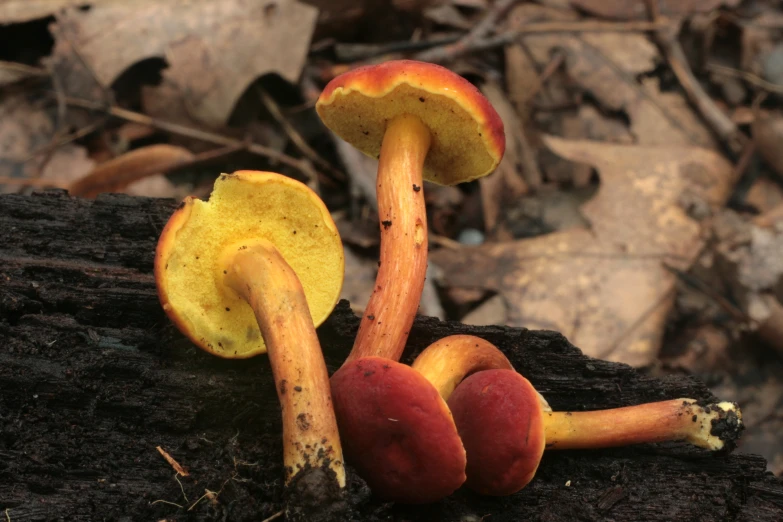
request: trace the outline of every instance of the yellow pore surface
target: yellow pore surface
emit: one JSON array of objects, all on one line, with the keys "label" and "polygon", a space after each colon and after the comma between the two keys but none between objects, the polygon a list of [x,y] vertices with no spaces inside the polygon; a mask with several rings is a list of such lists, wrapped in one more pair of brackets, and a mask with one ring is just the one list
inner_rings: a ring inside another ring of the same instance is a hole
[{"label": "yellow pore surface", "polygon": [[358,88],[346,87],[336,88],[326,100],[319,101],[318,112],[322,120],[332,131],[367,155],[378,159],[388,121],[400,115],[417,115],[431,131],[431,146],[424,165],[424,179],[442,185],[450,185],[470,181],[492,172],[499,162],[504,150],[496,143],[503,138],[502,125],[479,120],[480,112],[466,109],[449,89],[441,87],[428,89],[425,85],[402,83],[370,96]]},{"label": "yellow pore surface", "polygon": [[216,182],[208,202],[189,197],[171,217],[159,240],[155,262],[155,273],[160,299],[165,311],[182,332],[203,349],[225,358],[244,358],[267,352],[254,313],[248,304],[223,284],[224,263],[232,257],[227,252],[259,239],[270,241],[296,273],[303,287],[314,324],[318,326],[326,319],[338,301],[343,281],[344,267],[343,249],[337,229],[326,207],[317,195],[302,183],[275,173],[243,171],[231,175],[223,174]]}]

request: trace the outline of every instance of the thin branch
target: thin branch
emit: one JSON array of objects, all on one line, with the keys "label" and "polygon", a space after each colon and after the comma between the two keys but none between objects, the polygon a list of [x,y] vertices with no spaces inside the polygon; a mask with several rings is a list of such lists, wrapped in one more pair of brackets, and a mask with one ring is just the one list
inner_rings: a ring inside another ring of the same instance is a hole
[{"label": "thin branch", "polygon": [[20,63],[0,60],[0,70],[7,71],[10,76],[16,76],[15,80],[6,81],[4,84],[10,83],[17,80],[30,77],[38,77],[40,78],[49,76],[46,70],[38,67],[35,67]]},{"label": "thin branch", "polygon": [[288,120],[283,114],[280,108],[271,96],[262,88],[258,86],[257,90],[262,102],[271,115],[280,125],[289,138],[301,153],[307,157],[314,163],[330,173],[338,180],[345,180],[345,174],[335,168],[326,160],[322,157],[311,147],[297,130]]},{"label": "thin branch", "polygon": [[492,6],[481,20],[464,36],[454,43],[433,48],[422,52],[417,55],[416,59],[423,61],[439,62],[453,59],[456,54],[461,53],[463,49],[468,49],[491,34],[498,24],[500,17],[506,13],[518,0],[495,0]]},{"label": "thin branch", "polygon": [[721,65],[708,63],[704,68],[708,71],[720,75],[743,79],[749,83],[767,91],[779,94],[783,94],[783,85],[772,83],[750,72],[735,69]]},{"label": "thin branch", "polygon": [[56,136],[48,143],[44,146],[34,151],[26,158],[22,161],[25,163],[32,160],[39,155],[46,154],[50,154],[53,150],[84,137],[99,129],[106,123],[107,118],[103,117],[98,121],[91,123],[72,133],[57,138]]},{"label": "thin branch", "polygon": [[461,38],[457,36],[451,36],[432,40],[412,41],[408,40],[379,44],[353,43],[334,43],[334,50],[335,54],[339,62],[350,62],[370,59],[379,56],[396,53],[402,53],[420,51],[455,43]]},{"label": "thin branch", "polygon": [[263,520],[262,522],[270,522],[279,518],[284,515],[284,511],[280,511]]},{"label": "thin branch", "polygon": [[[654,33],[654,37],[688,98],[709,126],[734,154],[739,154],[743,150],[748,139],[738,128],[734,122],[718,107],[706,92],[693,74],[678,38],[679,24],[674,24]],[[655,19],[654,24],[659,21],[656,0],[647,0],[648,10]]]},{"label": "thin branch", "polygon": [[507,45],[515,41],[522,36],[531,34],[554,33],[613,32],[642,32],[655,31],[665,27],[665,23],[642,21],[614,22],[592,21],[566,22],[548,22],[536,23],[523,26],[516,30],[504,32],[494,36],[476,39],[468,42],[468,45],[463,45],[460,41],[454,44],[435,48],[415,56],[415,59],[437,62],[452,60],[471,52],[486,50]]},{"label": "thin branch", "polygon": [[311,181],[317,180],[317,175],[308,161],[292,157],[274,149],[252,142],[246,142],[216,133],[197,129],[175,123],[162,120],[112,105],[108,107],[99,102],[70,97],[65,97],[66,103],[71,106],[92,110],[102,111],[114,117],[156,128],[173,134],[227,147],[246,147],[247,151],[291,167],[299,171]]}]

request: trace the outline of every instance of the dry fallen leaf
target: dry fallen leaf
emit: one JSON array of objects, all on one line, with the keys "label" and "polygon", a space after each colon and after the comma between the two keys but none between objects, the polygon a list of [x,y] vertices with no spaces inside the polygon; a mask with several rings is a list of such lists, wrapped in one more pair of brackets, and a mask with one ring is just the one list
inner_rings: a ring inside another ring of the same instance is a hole
[{"label": "dry fallen leaf", "polygon": [[205,124],[218,125],[225,123],[239,97],[255,79],[266,73],[276,73],[290,82],[297,81],[304,63],[317,16],[317,9],[291,0],[226,0],[219,2],[204,0],[143,0],[135,2],[99,3],[87,11],[72,8],[64,11],[52,27],[55,43],[51,62],[68,94],[91,99],[101,99],[96,79],[103,87],[111,85],[130,66],[149,58],[164,58],[168,64],[163,76],[179,90],[192,116]]},{"label": "dry fallen leaf", "polygon": [[170,181],[163,175],[158,174],[130,183],[122,192],[129,195],[136,196],[163,198],[168,198],[180,200],[187,196],[191,193],[190,187],[186,185],[176,185]]},{"label": "dry fallen leaf", "polygon": [[783,139],[783,118],[778,114],[764,113],[759,111],[756,115],[751,125],[752,136],[758,152],[766,162],[779,176],[783,176]]},{"label": "dry fallen leaf", "polygon": [[193,160],[194,156],[190,151],[181,147],[164,144],[155,144],[130,151],[100,164],[86,176],[77,179],[70,185],[69,190],[72,195],[77,196],[92,198],[103,192],[120,192],[133,183],[158,174],[182,164]]},{"label": "dry fallen leaf", "polygon": [[504,324],[507,320],[507,307],[502,295],[496,295],[491,297],[467,314],[460,321],[464,324],[482,326]]},{"label": "dry fallen leaf", "polygon": [[666,316],[674,296],[675,277],[663,262],[685,271],[695,259],[701,247],[700,226],[680,205],[684,195],[690,201],[701,200],[705,205],[718,206],[725,202],[733,184],[731,165],[722,157],[706,149],[685,147],[628,146],[585,141],[568,141],[548,136],[544,141],[552,151],[568,160],[591,164],[599,171],[602,183],[595,197],[581,208],[590,223],[590,229],[572,229],[530,239],[455,250],[434,251],[430,259],[444,270],[446,286],[483,288],[500,293],[509,305],[508,325],[559,330],[590,356],[639,365],[647,364],[657,356]]},{"label": "dry fallen leaf", "polygon": [[4,61],[0,60],[0,87],[4,87],[29,78],[38,77],[46,77],[47,73],[42,69],[19,63]]},{"label": "dry fallen leaf", "polygon": [[760,225],[767,219],[765,215],[770,212],[780,213],[783,209],[783,188],[780,184],[765,176],[756,179],[749,189],[745,198],[745,204],[752,206],[760,214],[753,220]]},{"label": "dry fallen leaf", "polygon": [[[569,0],[572,6],[600,17],[624,20],[637,19],[649,19],[649,12],[647,6],[649,0]],[[722,6],[731,7],[736,7],[742,0],[654,0],[657,4],[659,14],[672,17],[687,16],[696,13],[712,11]]]},{"label": "dry fallen leaf", "polygon": [[[509,96],[523,122],[529,120],[530,103],[540,91],[550,95],[548,102],[555,105],[568,102],[565,98],[566,93],[557,82],[547,82],[542,85],[539,71],[547,67],[547,63],[537,63],[524,41],[518,40],[505,47],[506,85]],[[533,24],[537,22],[575,22],[579,20],[578,14],[572,10],[527,3],[515,5],[509,12],[505,20],[504,30],[509,31],[519,30],[529,24]],[[556,88],[557,95],[552,99],[551,95]],[[553,59],[551,54],[547,60]]]},{"label": "dry fallen leaf", "polygon": [[[662,92],[656,79],[648,78],[639,83],[637,77],[654,69],[660,58],[657,48],[644,34],[602,32],[604,33],[584,33],[579,35],[547,34],[526,35],[521,39],[539,66],[547,64],[555,51],[564,52],[566,71],[583,89],[591,93],[602,107],[611,111],[622,111],[627,114],[636,143],[644,145],[692,145],[717,149],[716,140],[679,92]],[[522,8],[518,9],[516,24],[524,24],[528,18],[537,20],[541,15],[541,11],[530,7],[527,19]]]},{"label": "dry fallen leaf", "polygon": [[21,23],[52,16],[62,9],[69,7],[91,4],[115,2],[120,0],[94,0],[90,1],[80,0],[4,0],[0,5],[0,24],[6,24]]},{"label": "dry fallen leaf", "polygon": [[464,30],[468,30],[473,27],[474,23],[459,10],[455,5],[447,3],[442,3],[425,9],[423,15],[429,20],[437,24]]},{"label": "dry fallen leaf", "polygon": [[[39,177],[52,181],[53,185],[60,186],[70,181],[73,177],[83,176],[93,168],[94,162],[88,157],[85,148],[70,144],[54,148],[50,154],[42,153],[32,157],[33,152],[42,150],[51,144],[56,134],[56,127],[53,120],[55,109],[34,106],[22,95],[6,97],[0,105],[0,177],[26,179]],[[19,185],[9,186],[5,190],[18,191]]]}]

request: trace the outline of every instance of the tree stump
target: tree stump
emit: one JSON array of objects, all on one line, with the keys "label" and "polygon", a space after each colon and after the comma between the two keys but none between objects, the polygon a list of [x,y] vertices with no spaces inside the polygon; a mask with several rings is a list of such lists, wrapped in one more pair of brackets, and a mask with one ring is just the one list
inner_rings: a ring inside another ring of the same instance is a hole
[{"label": "tree stump", "polygon": [[[27,196],[0,195],[0,521],[185,520],[260,521],[279,512],[283,503],[280,413],[267,357],[241,361],[220,360],[194,347],[170,325],[159,305],[151,272],[156,241],[176,202],[107,194],[91,202],[56,191]],[[514,496],[490,499],[462,490],[442,502],[426,506],[407,506],[378,502],[359,478],[351,473],[350,494],[356,520],[435,521],[604,521],[783,520],[783,483],[767,472],[762,457],[738,453],[718,456],[677,442],[598,451],[547,451],[532,484]],[[405,362],[437,338],[460,333],[478,335],[496,344],[557,410],[590,410],[681,397],[715,399],[703,384],[687,377],[651,378],[623,365],[587,358],[558,333],[499,327],[473,327],[420,316],[412,329]],[[330,371],[337,369],[351,347],[359,321],[344,301],[318,331]],[[161,447],[189,473],[180,476],[157,449]]]}]

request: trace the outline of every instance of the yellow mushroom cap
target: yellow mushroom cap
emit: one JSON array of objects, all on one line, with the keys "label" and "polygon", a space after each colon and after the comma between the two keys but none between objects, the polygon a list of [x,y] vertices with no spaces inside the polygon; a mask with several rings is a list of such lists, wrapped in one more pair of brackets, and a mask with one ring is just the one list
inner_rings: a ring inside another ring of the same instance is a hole
[{"label": "yellow mushroom cap", "polygon": [[320,325],[329,315],[339,299],[344,273],[344,254],[338,231],[326,207],[319,197],[304,184],[276,173],[248,171],[240,171],[233,174],[222,174],[216,181],[209,202],[187,197],[170,218],[160,237],[156,251],[154,272],[161,304],[169,317],[183,333],[204,350],[224,358],[245,358],[267,352],[253,311],[248,304],[223,284],[224,265],[231,253],[258,240],[270,241],[296,273],[302,285],[315,326]]},{"label": "yellow mushroom cap", "polygon": [[340,137],[367,155],[378,159],[387,123],[393,118],[405,114],[417,115],[430,130],[432,143],[424,165],[423,179],[443,185],[450,185],[470,181],[491,173],[501,160],[505,150],[505,138],[502,120],[489,102],[476,87],[460,76],[443,67],[433,64],[409,60],[395,60],[376,65],[360,67],[335,78],[325,87],[316,104],[316,109],[324,124]]}]

